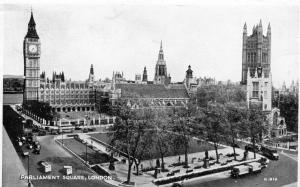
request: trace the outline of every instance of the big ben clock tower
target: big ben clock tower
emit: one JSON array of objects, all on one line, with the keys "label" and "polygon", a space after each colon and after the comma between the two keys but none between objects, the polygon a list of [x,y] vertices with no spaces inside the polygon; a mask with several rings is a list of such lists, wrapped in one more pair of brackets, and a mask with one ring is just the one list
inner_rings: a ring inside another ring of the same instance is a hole
[{"label": "big ben clock tower", "polygon": [[40,47],[40,40],[35,28],[36,25],[33,17],[33,13],[31,11],[31,15],[30,20],[28,24],[28,30],[26,35],[24,39],[23,46],[24,66],[25,86],[23,98],[23,102],[32,101],[37,101],[39,98],[40,76],[40,52],[41,54]]}]

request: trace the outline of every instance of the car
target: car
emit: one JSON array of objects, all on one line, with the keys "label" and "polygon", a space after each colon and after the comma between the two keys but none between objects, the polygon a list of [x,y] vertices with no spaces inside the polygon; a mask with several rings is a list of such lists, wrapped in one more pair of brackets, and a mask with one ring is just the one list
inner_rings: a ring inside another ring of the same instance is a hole
[{"label": "car", "polygon": [[260,164],[261,162],[262,169],[267,167],[269,162],[269,160],[267,158],[263,157],[261,157],[258,161]]},{"label": "car", "polygon": [[82,128],[83,133],[87,133],[88,131],[87,127],[86,129],[85,127],[83,130]]},{"label": "car", "polygon": [[44,136],[48,133],[44,130],[42,130],[38,132],[38,135],[40,136]]},{"label": "car", "polygon": [[96,131],[96,128],[95,127],[92,127],[88,128],[88,131]]},{"label": "car", "polygon": [[81,130],[80,126],[79,125],[75,125],[75,130]]},{"label": "car", "polygon": [[252,144],[248,144],[245,146],[245,150],[253,152],[256,151],[254,152],[258,152],[260,149],[258,145],[255,145],[254,148]]},{"label": "car", "polygon": [[234,144],[231,145],[231,146],[236,148],[240,148],[240,146],[236,143]]},{"label": "car", "polygon": [[52,129],[50,133],[53,135],[58,135],[59,134],[59,130],[55,129]]}]

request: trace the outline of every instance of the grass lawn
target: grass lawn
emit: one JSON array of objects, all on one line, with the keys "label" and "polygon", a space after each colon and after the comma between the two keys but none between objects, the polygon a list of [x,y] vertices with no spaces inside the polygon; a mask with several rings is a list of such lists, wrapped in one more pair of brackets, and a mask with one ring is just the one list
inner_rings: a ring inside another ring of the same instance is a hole
[{"label": "grass lawn", "polygon": [[[204,141],[196,140],[191,138],[189,146],[188,153],[205,152],[203,151],[209,150],[207,151],[215,149],[214,148],[212,145]],[[99,133],[95,134],[90,134],[90,136],[95,138],[99,140],[108,144],[110,143],[110,138],[108,135],[108,133]],[[165,156],[173,156],[177,155],[184,154],[184,150],[185,149],[181,148],[175,152],[172,149],[170,145],[170,151],[169,149],[167,153],[165,153]],[[151,151],[153,154],[149,159],[157,158],[160,157],[159,151],[157,150],[155,146],[153,146]],[[219,149],[224,148],[220,146]]]},{"label": "grass lawn", "polygon": [[[63,144],[84,160],[86,160],[87,159],[91,165],[102,163],[105,163],[110,161],[110,156],[104,153],[100,153],[95,151],[89,147],[86,147],[86,145],[72,138],[73,139],[67,139],[63,140]],[[60,140],[59,140],[60,142],[62,141]]]}]

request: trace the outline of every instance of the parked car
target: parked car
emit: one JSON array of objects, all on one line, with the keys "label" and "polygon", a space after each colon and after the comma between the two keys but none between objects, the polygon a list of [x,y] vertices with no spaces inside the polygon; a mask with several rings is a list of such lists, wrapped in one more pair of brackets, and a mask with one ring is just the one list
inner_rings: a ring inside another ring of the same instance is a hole
[{"label": "parked car", "polygon": [[83,133],[87,133],[88,131],[87,127],[86,129],[85,127],[83,130],[82,128]]},{"label": "parked car", "polygon": [[245,150],[253,152],[255,152],[253,151],[258,152],[260,150],[260,146],[256,145],[255,144],[254,148],[252,144],[248,144],[245,146]]},{"label": "parked car", "polygon": [[48,133],[44,130],[40,130],[38,134],[40,136],[44,136]]},{"label": "parked car", "polygon": [[267,167],[269,162],[269,160],[267,158],[263,157],[262,157],[258,160],[259,164],[260,162],[262,166],[262,169]]},{"label": "parked car", "polygon": [[33,153],[38,154],[40,154],[41,146],[39,143],[40,142],[35,141],[37,142],[34,142],[33,147],[34,151],[33,149]]},{"label": "parked car", "polygon": [[58,129],[52,129],[50,133],[54,135],[56,135],[60,134]]},{"label": "parked car", "polygon": [[88,131],[96,131],[96,128],[95,127],[92,127],[88,128]]}]

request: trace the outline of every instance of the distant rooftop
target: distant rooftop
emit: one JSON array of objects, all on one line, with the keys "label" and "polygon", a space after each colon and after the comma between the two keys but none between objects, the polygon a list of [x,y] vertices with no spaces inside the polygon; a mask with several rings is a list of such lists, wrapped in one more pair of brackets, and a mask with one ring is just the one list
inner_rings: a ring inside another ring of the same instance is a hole
[{"label": "distant rooftop", "polygon": [[3,78],[12,78],[21,79],[25,79],[25,76],[21,75],[3,75]]},{"label": "distant rooftop", "polygon": [[121,97],[124,98],[189,98],[189,96],[185,87],[183,84],[171,84],[167,86],[163,85],[155,84],[116,84],[116,88],[121,90]]}]

